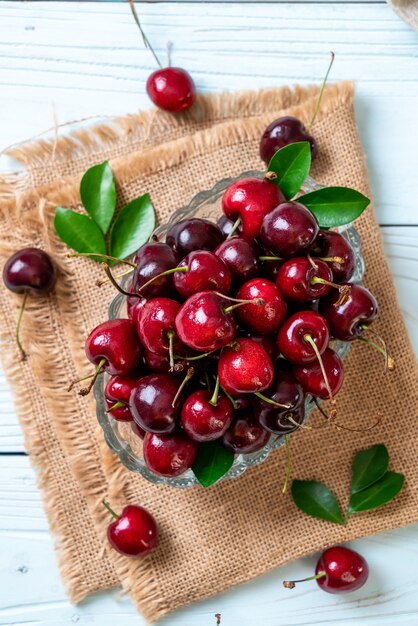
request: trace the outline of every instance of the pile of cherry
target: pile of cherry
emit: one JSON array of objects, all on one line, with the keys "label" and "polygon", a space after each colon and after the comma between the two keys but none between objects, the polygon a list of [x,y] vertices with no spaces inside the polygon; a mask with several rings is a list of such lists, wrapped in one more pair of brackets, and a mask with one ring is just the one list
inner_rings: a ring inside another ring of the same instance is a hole
[{"label": "pile of cherry", "polygon": [[115,420],[131,421],[134,432],[143,439],[143,455],[148,468],[156,474],[168,477],[178,476],[193,466],[199,452],[199,443],[217,440],[226,448],[237,454],[253,453],[263,448],[272,436],[284,436],[300,427],[304,420],[306,397],[334,400],[343,383],[343,364],[329,343],[332,338],[349,341],[361,336],[377,314],[377,301],[364,286],[349,283],[355,268],[355,253],[347,239],[337,232],[319,229],[315,216],[298,201],[287,201],[279,187],[268,180],[254,177],[239,179],[226,190],[222,201],[223,215],[217,223],[197,218],[182,220],[168,230],[165,242],[151,241],[137,251],[127,305],[129,318],[106,321],[95,328],[86,341],[86,355],[96,366],[96,376],[104,370],[111,376],[105,387],[106,408]]}]

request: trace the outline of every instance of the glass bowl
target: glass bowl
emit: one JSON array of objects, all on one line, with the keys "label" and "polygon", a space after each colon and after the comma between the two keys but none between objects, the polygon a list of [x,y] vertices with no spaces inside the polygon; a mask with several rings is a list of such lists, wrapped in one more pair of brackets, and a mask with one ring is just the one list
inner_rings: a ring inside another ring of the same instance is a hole
[{"label": "glass bowl", "polygon": [[[199,484],[191,470],[177,477],[161,477],[150,471],[145,464],[142,453],[142,441],[132,430],[129,422],[115,421],[106,410],[104,395],[104,388],[109,377],[106,373],[98,378],[94,387],[97,417],[104,433],[105,440],[112,451],[116,453],[125,467],[141,475],[153,483],[170,485],[179,488],[184,488]],[[249,176],[263,177],[263,173],[251,171],[242,174],[236,178],[229,178],[219,181],[211,190],[203,191],[194,196],[189,204],[175,211],[166,224],[161,225],[154,231],[153,236],[164,242],[168,229],[174,224],[186,218],[196,217],[209,219],[216,222],[222,213],[221,202],[224,191],[235,180]],[[239,476],[249,468],[258,465],[267,458],[269,454],[283,445],[285,437],[272,435],[266,446],[260,451],[253,453],[236,455],[231,469],[220,480],[232,479]],[[351,282],[361,282],[364,274],[364,261],[361,255],[359,234],[351,224],[338,229],[350,242],[356,252],[356,269]],[[109,319],[127,317],[126,297],[119,293],[111,302],[109,308]],[[343,360],[347,354],[350,346],[348,342],[333,341],[332,346]],[[308,176],[302,188],[302,192],[306,193],[322,187]],[[304,423],[308,418],[310,413],[316,406],[311,398],[306,400]],[[129,285],[131,277],[127,276],[122,283],[125,288]]]}]

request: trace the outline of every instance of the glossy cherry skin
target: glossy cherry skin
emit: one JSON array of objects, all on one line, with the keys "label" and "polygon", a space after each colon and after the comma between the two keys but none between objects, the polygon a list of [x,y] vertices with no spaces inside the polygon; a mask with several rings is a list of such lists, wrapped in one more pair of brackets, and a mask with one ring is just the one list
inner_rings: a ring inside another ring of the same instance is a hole
[{"label": "glossy cherry skin", "polygon": [[194,83],[192,78],[188,72],[181,68],[173,67],[167,67],[153,72],[148,78],[146,84],[146,90],[151,100],[158,108],[171,112],[178,112],[185,111],[193,105],[196,97],[196,92]]},{"label": "glossy cherry skin", "polygon": [[317,347],[320,354],[324,352],[328,346],[330,336],[328,324],[325,318],[315,311],[306,310],[295,313],[286,320],[281,327],[277,336],[277,344],[279,351],[283,357],[292,363],[300,365],[317,361],[317,357],[311,345],[306,339],[307,335],[311,337]]},{"label": "glossy cherry skin", "polygon": [[224,213],[227,217],[235,222],[239,218],[241,218],[242,237],[251,242],[259,237],[262,221],[265,216],[281,203],[285,202],[285,198],[280,190],[278,186],[267,180],[253,177],[249,177],[240,179],[231,184],[226,190],[222,199],[222,208]]},{"label": "glossy cherry skin", "polygon": [[234,410],[229,398],[219,393],[216,405],[210,404],[211,394],[206,390],[198,390],[190,395],[184,402],[181,412],[181,423],[188,436],[195,441],[200,442],[210,441],[222,437],[231,424],[233,418]]},{"label": "glossy cherry skin", "polygon": [[265,390],[272,384],[274,376],[274,371],[272,362],[265,349],[259,344],[249,339],[239,338],[234,343],[234,347],[225,347],[219,357],[218,373],[221,386],[227,393],[234,397],[243,393],[251,393]]},{"label": "glossy cherry skin", "polygon": [[[303,386],[306,392],[323,399],[329,399],[329,395],[318,360],[304,365],[294,366],[293,371],[294,376]],[[344,379],[343,366],[340,358],[332,348],[327,348],[321,356],[331,389],[333,396],[335,396],[341,388]]]},{"label": "glossy cherry skin", "polygon": [[320,230],[313,246],[313,253],[318,256],[326,258],[340,257],[343,261],[326,261],[332,270],[334,282],[343,283],[348,282],[353,276],[355,269],[355,253],[353,248],[347,238],[337,232],[329,230],[328,231]]},{"label": "glossy cherry skin", "polygon": [[260,157],[267,165],[273,156],[278,150],[287,145],[293,143],[306,141],[310,142],[312,158],[314,158],[317,151],[316,142],[313,136],[308,133],[303,123],[298,119],[292,116],[284,116],[275,120],[268,125],[262,136],[260,143]]},{"label": "glossy cherry skin", "polygon": [[247,338],[261,345],[265,350],[272,361],[274,363],[277,358],[279,353],[277,345],[276,336],[272,334],[270,335],[257,335],[251,332],[252,331],[242,330],[241,332],[242,336]]},{"label": "glossy cherry skin", "polygon": [[148,432],[160,434],[167,434],[173,432],[176,426],[180,405],[177,399],[173,408],[173,401],[177,393],[179,386],[179,382],[177,378],[166,374],[151,374],[139,380],[130,395],[129,406],[135,422],[142,428]]},{"label": "glossy cherry skin", "polygon": [[325,298],[320,300],[319,309],[329,323],[331,334],[336,338],[346,341],[352,340],[360,336],[364,331],[363,325],[367,326],[378,316],[378,304],[376,299],[370,291],[361,285],[352,284],[347,298],[344,303],[336,306],[339,294],[337,290],[332,290]]},{"label": "glossy cherry skin", "polygon": [[[162,296],[167,297],[172,296],[174,292],[172,274],[160,276],[162,273],[177,266],[179,259],[177,255],[170,246],[165,243],[159,242],[151,242],[143,245],[135,255],[134,260],[137,265],[133,275],[132,285],[134,292],[139,293],[145,298],[150,299]],[[144,288],[141,287],[157,276],[159,277]]]},{"label": "glossy cherry skin", "polygon": [[286,301],[275,284],[263,278],[254,278],[241,286],[237,294],[237,299],[250,300],[262,299],[265,304],[244,304],[236,309],[236,314],[242,324],[256,334],[270,334],[277,330],[282,323],[286,316],[287,308]]},{"label": "glossy cherry skin", "polygon": [[[225,239],[229,236],[232,229],[234,225],[234,221],[229,219],[224,215],[220,215],[222,216],[218,219],[217,224],[220,229],[224,239]],[[238,228],[234,231],[236,235],[239,235],[241,231],[241,227],[239,225]]]},{"label": "glossy cherry skin", "polygon": [[223,260],[210,251],[202,250],[189,253],[179,264],[178,267],[188,267],[188,272],[176,272],[173,279],[175,288],[182,297],[186,298],[198,292],[209,290],[215,291],[226,294],[229,292],[231,285],[231,273]]},{"label": "glossy cherry skin", "polygon": [[315,217],[305,206],[298,202],[284,202],[267,214],[263,219],[260,231],[260,235],[262,243],[265,249],[270,251],[280,257],[289,257],[298,254],[310,246],[316,238],[319,230],[318,224]]},{"label": "glossy cherry skin", "polygon": [[182,378],[187,370],[188,366],[187,360],[183,359],[176,359],[175,362],[173,372],[171,369],[169,354],[160,355],[152,352],[144,348],[144,361],[146,366],[151,372],[156,373],[172,374],[173,375]]},{"label": "glossy cherry skin", "polygon": [[318,259],[314,260],[315,268],[306,256],[289,259],[281,266],[277,274],[276,283],[286,299],[292,301],[304,302],[319,299],[328,293],[332,288],[330,285],[314,282],[315,277],[329,282],[333,280],[332,272],[328,264]]},{"label": "glossy cherry skin", "polygon": [[276,376],[272,385],[263,395],[280,404],[291,405],[289,409],[280,408],[264,401],[257,397],[253,398],[253,409],[255,416],[264,429],[279,435],[285,435],[297,429],[299,424],[303,422],[305,415],[305,392],[302,386],[291,373],[280,371]]},{"label": "glossy cherry skin", "polygon": [[[174,300],[162,297],[148,300],[142,310],[138,325],[138,332],[140,340],[146,349],[159,355],[164,356],[169,352],[169,339],[168,332],[175,332],[175,319],[181,305]],[[174,339],[175,352],[181,351],[181,346],[176,336]]]},{"label": "glossy cherry skin", "polygon": [[139,369],[126,376],[114,376],[109,379],[106,385],[104,394],[106,404],[108,411],[116,402],[122,402],[126,404],[124,406],[116,408],[108,413],[117,421],[132,421],[133,417],[129,407],[129,400],[132,391],[137,384],[141,376]]},{"label": "glossy cherry skin", "polygon": [[102,359],[107,359],[102,369],[113,376],[126,376],[139,365],[142,353],[142,349],[138,337],[136,326],[132,320],[120,318],[106,321],[93,329],[87,338],[85,344],[85,352],[89,361],[97,367]]},{"label": "glossy cherry skin", "polygon": [[175,325],[178,336],[184,344],[197,351],[206,352],[218,349],[229,343],[236,336],[236,326],[233,314],[224,312],[229,303],[227,300],[210,291],[203,291],[192,296],[182,305],[176,317]]},{"label": "glossy cherry skin", "polygon": [[11,291],[15,293],[48,294],[53,288],[56,281],[56,272],[55,267],[49,255],[41,249],[29,247],[18,251],[8,258],[3,268],[3,280],[6,287]]},{"label": "glossy cherry skin", "polygon": [[234,283],[241,283],[255,277],[259,272],[259,263],[256,249],[254,245],[241,237],[233,237],[224,241],[215,249],[214,253],[223,261],[230,271]]},{"label": "glossy cherry skin", "polygon": [[198,444],[181,432],[176,432],[170,435],[162,435],[147,433],[144,440],[143,449],[144,459],[147,466],[151,471],[160,476],[171,477],[177,476],[182,474],[192,467],[197,457]]},{"label": "glossy cherry skin", "polygon": [[107,530],[108,539],[113,548],[125,556],[144,556],[153,550],[157,543],[158,539],[158,529],[154,518],[145,508],[135,505],[129,505],[124,508],[121,515],[113,522],[109,526]]},{"label": "glossy cherry skin", "polygon": [[352,592],[362,587],[368,579],[369,571],[368,565],[365,559],[358,553],[350,549],[343,546],[336,546],[324,551],[318,561],[315,571],[316,575],[324,571],[326,575],[316,579],[318,586],[326,592],[334,594]]},{"label": "glossy cherry skin", "polygon": [[132,420],[130,426],[131,424],[131,429],[139,438],[143,440],[146,434],[146,431],[137,425],[135,421]]},{"label": "glossy cherry skin", "polygon": [[213,251],[223,240],[223,236],[218,226],[209,220],[198,218],[192,218],[183,220],[171,226],[167,233],[166,239],[166,243],[173,248],[176,253],[183,259],[188,254],[196,250],[206,250]]},{"label": "glossy cherry skin", "polygon": [[141,312],[147,301],[145,298],[140,298],[133,296],[131,297],[127,297],[127,313],[129,318],[138,326],[139,319]]},{"label": "glossy cherry skin", "polygon": [[236,454],[245,454],[258,451],[265,447],[271,436],[250,413],[244,411],[239,413],[229,429],[227,430],[222,439],[222,445]]}]

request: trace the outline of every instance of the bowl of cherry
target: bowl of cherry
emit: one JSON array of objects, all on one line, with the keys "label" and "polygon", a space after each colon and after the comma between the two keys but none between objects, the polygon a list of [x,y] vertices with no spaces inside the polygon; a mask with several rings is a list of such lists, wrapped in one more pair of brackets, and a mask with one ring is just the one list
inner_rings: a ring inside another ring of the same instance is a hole
[{"label": "bowl of cherry", "polygon": [[[361,285],[364,269],[358,233],[351,224],[335,230],[321,230],[313,214],[296,200],[288,202],[279,189],[258,172],[246,172],[237,178],[220,180],[211,190],[198,193],[187,206],[175,211],[167,223],[160,226],[134,257],[135,269],[121,280],[122,291],[110,303],[108,321],[93,329],[86,342],[86,356],[97,367],[94,388],[98,418],[107,443],[127,468],[153,482],[183,488],[202,483],[195,468],[203,454],[216,455],[218,463],[228,463],[222,479],[234,478],[263,461],[305,423],[316,403],[334,398],[343,384],[343,364],[351,342],[377,314],[377,305],[372,295]],[[306,193],[321,188],[308,176],[300,192]],[[226,451],[232,461],[222,460],[222,451]]]}]

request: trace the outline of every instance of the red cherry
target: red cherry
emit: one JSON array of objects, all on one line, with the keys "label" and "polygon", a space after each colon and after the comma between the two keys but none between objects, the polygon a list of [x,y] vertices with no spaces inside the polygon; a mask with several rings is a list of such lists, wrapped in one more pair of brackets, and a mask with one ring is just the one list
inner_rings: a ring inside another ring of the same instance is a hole
[{"label": "red cherry", "polygon": [[328,264],[323,261],[316,259],[311,263],[307,257],[297,257],[288,260],[281,266],[278,272],[276,282],[277,285],[287,300],[304,302],[319,299],[328,293],[332,287],[330,283],[333,279],[332,272]]},{"label": "red cherry", "polygon": [[131,429],[139,438],[143,440],[146,434],[146,431],[137,425],[135,421],[132,421],[130,425],[131,425]]},{"label": "red cherry", "polygon": [[239,319],[245,326],[253,332],[259,334],[269,334],[277,330],[286,316],[287,306],[285,300],[277,287],[271,282],[263,278],[255,278],[242,285],[237,294],[238,299],[248,300],[261,299],[265,302],[261,305],[251,304],[244,304],[238,308],[236,312]]},{"label": "red cherry", "polygon": [[183,220],[172,225],[167,232],[166,238],[166,242],[181,258],[196,250],[204,250],[213,251],[223,240],[223,236],[219,227],[209,220],[198,218],[192,218]]},{"label": "red cherry", "polygon": [[198,292],[202,291],[211,290],[226,294],[228,293],[231,285],[231,274],[227,266],[223,260],[210,251],[200,250],[189,253],[179,264],[178,268],[188,269],[185,271],[179,271],[174,274],[174,286],[182,297],[186,298]]},{"label": "red cherry", "polygon": [[[329,399],[330,395],[319,362],[318,361],[293,367],[293,372],[295,377],[303,386],[306,392],[323,399]],[[341,388],[344,379],[343,366],[340,358],[336,352],[328,347],[321,356],[328,382],[332,392],[332,396],[335,396]]]},{"label": "red cherry", "polygon": [[260,158],[268,164],[275,153],[283,147],[292,143],[306,141],[310,142],[312,158],[314,158],[317,151],[316,142],[313,136],[308,133],[303,123],[297,118],[290,116],[284,116],[275,120],[268,125],[262,136],[260,143]]},{"label": "red cherry", "polygon": [[240,217],[242,224],[242,236],[251,242],[259,236],[262,222],[264,217],[276,207],[280,204],[286,201],[278,186],[267,180],[253,177],[248,177],[236,181],[229,186],[225,192],[222,201],[222,208],[225,215],[230,219],[235,221]]},{"label": "red cherry", "polygon": [[151,374],[140,379],[132,391],[130,396],[129,405],[132,415],[135,421],[140,427],[148,432],[157,433],[169,433],[174,430],[179,412],[179,404],[177,400],[177,393],[179,389],[179,382],[175,377],[164,374]]},{"label": "red cherry", "polygon": [[270,434],[262,427],[252,415],[240,412],[240,413],[226,432],[222,439],[222,445],[237,454],[243,454],[252,453],[260,450],[266,446],[270,438]]},{"label": "red cherry", "polygon": [[224,394],[219,394],[214,404],[211,403],[211,394],[206,390],[198,390],[190,395],[184,402],[181,413],[181,422],[184,429],[188,436],[192,439],[199,442],[209,441],[220,438],[229,427],[232,421],[234,412],[232,404]]},{"label": "red cherry", "polygon": [[265,350],[274,364],[278,356],[278,350],[277,343],[275,335],[257,335],[249,331],[242,331],[242,336],[247,338],[261,345]]},{"label": "red cherry", "polygon": [[124,508],[120,517],[105,502],[103,503],[115,519],[109,526],[107,532],[108,539],[113,548],[125,556],[144,556],[150,552],[156,546],[158,538],[158,530],[155,520],[151,514],[143,507],[135,505],[129,505]]},{"label": "red cherry", "polygon": [[169,354],[160,355],[152,352],[144,348],[144,361],[146,366],[151,372],[156,373],[171,374],[178,377],[183,377],[189,365],[186,359],[179,359],[175,361],[174,368],[171,367]]},{"label": "red cherry", "polygon": [[240,237],[233,237],[224,241],[215,249],[214,253],[223,261],[230,271],[233,282],[240,283],[255,277],[259,271],[259,264],[255,246],[250,242]]},{"label": "red cherry", "polygon": [[131,320],[119,318],[107,321],[99,325],[91,331],[85,343],[85,349],[86,355],[90,362],[97,366],[103,362],[101,368],[113,376],[124,376],[128,374],[138,366],[141,357],[142,351],[135,325]]},{"label": "red cherry", "polygon": [[353,276],[355,269],[355,252],[347,238],[337,232],[329,230],[328,231],[320,230],[314,244],[312,252],[319,257],[326,259],[332,271],[334,280],[339,283],[344,283],[349,281]]},{"label": "red cherry", "polygon": [[196,94],[195,86],[192,78],[188,72],[181,68],[173,67],[168,67],[154,71],[148,78],[146,85],[146,90],[151,100],[157,107],[170,112],[177,112],[184,111],[192,106],[195,100]]},{"label": "red cherry", "polygon": [[345,341],[350,341],[362,335],[369,324],[377,317],[378,311],[378,305],[377,301],[371,292],[363,286],[355,284],[349,284],[350,290],[347,297],[343,303],[339,304],[339,294],[335,291],[330,292],[326,297],[320,300],[319,309],[327,320],[330,326],[331,334],[338,339]]},{"label": "red cherry", "polygon": [[148,300],[144,307],[139,320],[138,329],[139,338],[146,349],[162,356],[166,355],[170,349],[170,333],[172,333],[174,350],[176,352],[182,351],[180,343],[175,335],[175,319],[181,305],[177,302],[171,299],[162,297]]},{"label": "red cherry", "polygon": [[168,477],[174,477],[182,474],[192,467],[196,459],[198,450],[197,443],[188,438],[186,435],[180,432],[176,432],[169,435],[161,435],[149,433],[145,436],[143,447],[144,460],[148,468],[157,475]]},{"label": "red cherry", "polygon": [[263,428],[278,435],[284,435],[296,430],[303,421],[305,416],[305,393],[303,387],[294,377],[291,373],[279,370],[272,385],[263,395],[270,400],[280,405],[290,405],[288,409],[273,404],[258,397],[253,398],[253,404],[255,416]]},{"label": "red cherry", "polygon": [[133,417],[129,407],[129,399],[132,391],[137,384],[141,375],[139,371],[135,371],[124,377],[118,376],[114,376],[109,379],[106,385],[104,394],[108,413],[117,421],[132,421]]},{"label": "red cherry", "polygon": [[289,257],[300,253],[311,245],[315,240],[319,230],[318,224],[314,215],[303,204],[296,202],[284,202],[277,207],[265,216],[262,222],[260,233],[261,240],[265,249],[270,251],[280,257]]},{"label": "red cherry", "polygon": [[[150,299],[158,297],[171,297],[174,293],[173,282],[173,278],[171,274],[164,274],[166,271],[176,267],[180,259],[172,248],[165,243],[159,242],[151,242],[143,245],[135,254],[134,261],[138,265],[134,271],[132,283],[134,293],[139,293],[145,298]],[[138,298],[132,298],[138,303]]]},{"label": "red cherry", "polygon": [[[139,317],[141,313],[143,308],[147,301],[145,298],[139,298],[134,296],[132,297],[127,297],[127,313],[129,318],[138,326]],[[132,292],[133,287],[129,290]]]},{"label": "red cherry", "polygon": [[279,331],[277,338],[277,345],[280,353],[290,362],[300,365],[313,362],[317,360],[317,354],[312,345],[313,340],[319,353],[322,354],[327,348],[329,341],[329,330],[327,322],[324,317],[314,311],[306,310],[295,313],[285,321]]},{"label": "red cherry", "polygon": [[18,251],[8,258],[3,268],[3,280],[6,287],[11,291],[15,293],[48,294],[52,289],[56,281],[56,272],[55,267],[49,255],[41,249],[30,247]]},{"label": "red cherry", "polygon": [[272,384],[274,375],[273,364],[266,351],[261,345],[249,339],[240,338],[235,340],[234,347],[225,347],[222,351],[219,360],[218,373],[221,386],[225,391],[234,397],[243,393],[252,393],[262,391],[266,389]]}]

